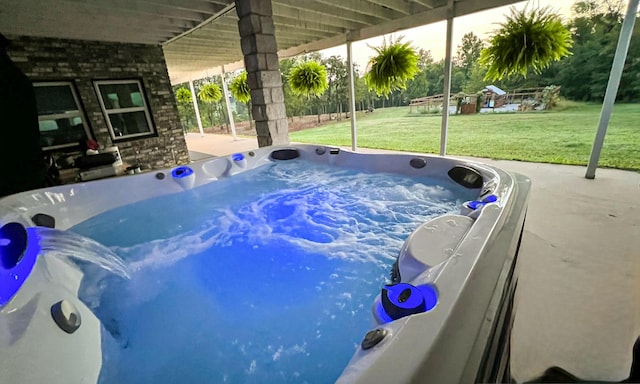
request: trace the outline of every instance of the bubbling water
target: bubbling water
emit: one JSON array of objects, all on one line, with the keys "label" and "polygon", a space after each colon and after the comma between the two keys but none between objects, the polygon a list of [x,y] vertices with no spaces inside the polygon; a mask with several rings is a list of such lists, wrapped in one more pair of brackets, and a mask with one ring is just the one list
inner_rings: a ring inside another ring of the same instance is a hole
[{"label": "bubbling water", "polygon": [[73,231],[101,241],[123,258],[132,280],[104,280],[96,287],[85,283],[81,291],[104,326],[102,383],[171,382],[253,382],[268,383],[331,382],[336,380],[371,323],[370,309],[373,299],[388,277],[391,266],[404,240],[419,224],[435,216],[458,210],[462,202],[471,198],[470,193],[444,181],[418,179],[335,168],[295,160],[270,165],[174,195],[161,197],[106,212],[74,227]]}]

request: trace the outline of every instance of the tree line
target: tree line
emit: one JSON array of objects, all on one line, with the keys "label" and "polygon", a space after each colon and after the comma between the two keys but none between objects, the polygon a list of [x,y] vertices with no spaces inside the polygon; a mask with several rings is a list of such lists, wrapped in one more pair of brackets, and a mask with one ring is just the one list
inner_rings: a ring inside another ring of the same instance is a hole
[{"label": "tree line", "polygon": [[[507,91],[519,89],[543,87],[551,85],[559,86],[563,97],[571,100],[599,102],[603,99],[624,16],[622,0],[608,0],[602,1],[588,0],[576,2],[573,7],[573,17],[567,22],[573,43],[570,55],[552,64],[540,73],[532,73],[527,76],[517,75],[491,82],[486,80],[488,68],[478,62],[486,43],[473,32],[465,34],[458,46],[452,63],[451,94],[463,93],[475,94],[491,83]],[[322,57],[318,52],[297,57],[284,59],[280,63],[287,113],[289,117],[314,114],[334,114],[339,120],[348,109],[348,67],[345,59],[339,56]],[[441,94],[444,86],[444,60],[434,60],[430,51],[422,48],[416,50],[418,57],[418,69],[413,78],[407,81],[403,89],[395,89],[385,96],[379,96],[367,86],[362,68],[354,65],[354,74],[356,110],[371,110],[384,107],[408,105],[411,99]],[[325,67],[328,86],[322,95],[310,97],[294,92],[289,81],[292,71],[300,62],[316,61]],[[618,94],[618,101],[640,101],[640,24],[636,22]],[[206,101],[197,97],[204,126],[228,126],[225,101]],[[192,127],[195,123],[195,115],[191,101],[191,93],[183,84],[174,88],[183,126]],[[241,102],[235,101],[234,118],[239,121],[250,120],[250,101]],[[193,82],[197,90],[210,84],[221,84],[220,75]]]}]

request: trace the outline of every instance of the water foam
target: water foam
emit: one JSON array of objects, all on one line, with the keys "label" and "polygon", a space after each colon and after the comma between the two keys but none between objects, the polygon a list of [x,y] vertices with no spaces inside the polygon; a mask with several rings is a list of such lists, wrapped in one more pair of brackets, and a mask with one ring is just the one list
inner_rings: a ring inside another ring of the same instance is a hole
[{"label": "water foam", "polygon": [[286,242],[308,252],[320,252],[326,256],[373,262],[390,260],[396,255],[406,237],[418,224],[438,215],[453,211],[459,203],[451,191],[439,186],[412,182],[402,186],[385,175],[357,174],[341,171],[342,175],[332,175],[307,171],[293,177],[290,170],[273,168],[270,176],[284,183],[286,188],[257,196],[256,200],[250,201],[233,208],[227,207],[216,208],[210,213],[214,218],[207,220],[198,228],[181,234],[128,247],[112,247],[116,252],[124,256],[133,272],[148,267],[165,267],[191,255],[198,254],[213,247],[229,247],[238,242],[244,242],[256,247],[272,242]]},{"label": "water foam", "polygon": [[[236,382],[291,383],[308,381],[330,382],[336,379],[370,323],[370,306],[373,298],[387,278],[391,264],[409,233],[431,217],[456,210],[469,197],[451,187],[434,182],[387,175],[361,173],[294,161],[280,163],[187,191],[110,211],[72,229],[111,245],[111,249],[123,258],[133,278],[124,284],[107,283],[94,288],[103,292],[91,306],[114,340],[105,344],[102,382]],[[155,223],[151,218],[164,217],[165,221]]]}]

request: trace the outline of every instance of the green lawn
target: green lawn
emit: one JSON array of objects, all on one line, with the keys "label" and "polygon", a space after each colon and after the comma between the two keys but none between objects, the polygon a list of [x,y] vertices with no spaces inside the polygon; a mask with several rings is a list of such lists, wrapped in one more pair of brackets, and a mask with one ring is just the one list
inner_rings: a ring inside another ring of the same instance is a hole
[{"label": "green lawn", "polygon": [[[494,113],[451,116],[449,122],[447,154],[514,160],[581,165],[587,164],[599,120],[601,106],[597,104],[563,102],[557,110],[546,112],[512,113]],[[410,112],[408,107],[377,109],[374,113],[357,113],[358,147],[430,153],[439,153],[441,116]],[[625,169],[640,170],[640,104],[617,104],[614,109],[600,160],[600,166]],[[339,122],[327,124],[317,128],[290,133],[291,140],[295,142],[312,143],[340,146],[351,146],[350,120]]]}]

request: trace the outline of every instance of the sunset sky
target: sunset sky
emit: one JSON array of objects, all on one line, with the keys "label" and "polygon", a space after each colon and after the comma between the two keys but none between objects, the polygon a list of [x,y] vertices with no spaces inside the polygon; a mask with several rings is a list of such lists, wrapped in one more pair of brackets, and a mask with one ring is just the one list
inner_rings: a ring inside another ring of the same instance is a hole
[{"label": "sunset sky", "polygon": [[[497,26],[496,24],[504,21],[509,12],[510,5],[465,16],[455,18],[453,34],[453,56],[464,34],[472,32],[485,41]],[[394,33],[393,36],[404,35],[406,41],[410,41],[414,47],[430,50],[435,60],[442,59],[445,55],[446,21],[431,24]],[[367,64],[374,51],[367,46],[377,46],[381,44],[382,36],[352,43],[354,60],[363,72]],[[528,5],[543,7],[549,5],[566,19],[571,18],[571,8],[576,0],[530,0],[514,4],[518,10]],[[324,56],[339,55],[346,58],[346,47],[341,46],[321,51]]]}]

